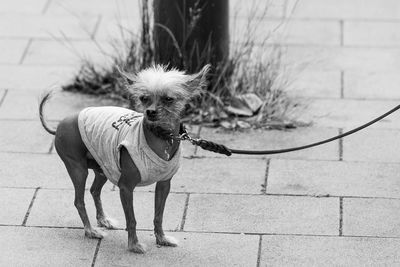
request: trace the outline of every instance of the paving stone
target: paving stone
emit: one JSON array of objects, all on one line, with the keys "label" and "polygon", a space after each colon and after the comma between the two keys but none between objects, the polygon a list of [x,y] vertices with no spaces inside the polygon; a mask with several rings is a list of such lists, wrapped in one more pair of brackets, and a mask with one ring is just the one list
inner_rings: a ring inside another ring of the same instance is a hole
[{"label": "paving stone", "polygon": [[17,38],[23,37],[42,38],[59,38],[63,39],[66,38],[70,39],[79,38],[83,38],[90,39],[94,31],[96,23],[98,19],[97,17],[85,17],[85,19],[79,19],[70,15],[69,17],[35,15],[29,15],[23,14],[19,15],[13,14],[6,14],[1,16],[0,17],[0,37]]},{"label": "paving stone", "polygon": [[270,163],[269,168],[267,193],[274,194],[313,195],[325,195],[373,197],[394,197],[396,198],[400,196],[400,187],[398,173],[400,173],[400,165],[396,164],[361,162],[318,161],[288,160],[283,160],[273,159]]},{"label": "paving stone", "polygon": [[361,238],[329,237],[291,236],[281,236],[263,236],[261,258],[261,266],[395,266],[400,264],[400,259],[398,256],[398,252],[400,245],[400,239],[376,238]]},{"label": "paving stone", "polygon": [[[82,223],[74,204],[74,190],[40,190],[37,196],[26,225],[45,226],[74,227],[83,227]],[[134,207],[137,224],[137,229],[153,229],[154,207],[154,193],[140,192],[134,192]],[[164,215],[164,230],[175,230],[179,229],[182,217],[186,199],[186,194],[170,194],[167,200]],[[102,200],[105,212],[111,217],[117,220],[119,228],[124,229],[126,224],[118,189],[114,191],[102,190]],[[95,207],[89,191],[85,191],[85,202],[88,215],[93,226],[97,226]]]},{"label": "paving stone", "polygon": [[230,0],[229,3],[230,13],[229,13],[231,17],[249,17],[254,19],[259,18],[282,17],[284,14],[286,6],[286,0],[263,1],[253,0],[246,1],[234,0]]},{"label": "paving stone", "polygon": [[339,219],[339,200],[336,198],[321,198],[277,196],[221,195],[200,195],[192,194],[190,197],[185,226],[186,231],[234,232],[245,233],[263,233],[286,234],[303,234],[334,235],[338,233]]},{"label": "paving stone", "polygon": [[135,17],[140,18],[139,0],[126,0],[104,1],[88,0],[84,1],[74,0],[58,0],[56,1],[51,1],[51,2],[46,11],[46,15],[69,16],[73,15],[80,18],[84,18],[89,16],[93,16],[100,15],[113,18],[118,18]]},{"label": "paving stone", "polygon": [[129,40],[136,40],[139,36],[141,26],[139,21],[140,17],[125,18],[123,19],[110,18],[104,17],[101,21],[96,32],[95,37],[98,40],[112,40],[118,44],[120,42],[126,42]]},{"label": "paving stone", "polygon": [[40,91],[40,92],[48,88],[59,88],[63,85],[67,84],[68,81],[72,80],[73,76],[77,73],[77,68],[72,66],[68,67],[58,66],[32,66],[10,65],[6,65],[4,66],[0,66],[0,88],[18,89],[22,89]]},{"label": "paving stone", "polygon": [[[200,135],[201,138],[225,145],[232,149],[260,150],[280,149],[304,145],[337,135],[338,133],[336,129],[320,128],[306,127],[304,128],[299,128],[292,131],[264,130],[251,130],[240,132],[234,132],[217,129],[207,128],[202,128]],[[334,160],[338,159],[338,143],[334,142],[325,145],[300,151],[275,155],[271,155],[275,157],[285,158],[318,159]],[[197,151],[196,155],[210,157],[226,157],[226,156],[203,150],[200,147]],[[235,155],[231,157],[238,157],[242,158],[245,156],[237,156]],[[257,157],[253,155],[251,158]]]},{"label": "paving stone", "polygon": [[160,247],[156,246],[153,234],[149,232],[138,232],[139,240],[147,246],[147,250],[145,256],[132,253],[127,250],[127,246],[126,233],[121,231],[113,231],[110,235],[103,239],[100,248],[96,261],[96,266],[131,266],[132,264],[136,266],[256,266],[257,262],[258,240],[258,236],[241,235],[193,233],[166,233],[179,239],[179,246],[174,248],[169,247]]},{"label": "paving stone", "polygon": [[46,5],[48,1],[49,0],[40,0],[36,1],[24,0],[17,0],[13,1],[1,1],[0,4],[0,9],[2,14],[41,14]]},{"label": "paving stone", "polygon": [[181,169],[173,179],[171,190],[175,192],[218,193],[248,193],[259,194],[265,179],[266,161],[259,159],[213,159],[205,158],[203,159],[184,159],[181,165]]},{"label": "paving stone", "polygon": [[400,91],[398,85],[400,82],[400,73],[395,71],[391,72],[384,72],[353,71],[349,72],[344,72],[344,94],[346,98],[374,99],[374,100],[383,99],[389,100],[400,99]]},{"label": "paving stone", "polygon": [[[400,26],[400,22],[390,21],[345,21],[344,24],[344,40],[344,45],[386,46],[400,46],[400,31],[398,30]],[[399,12],[400,10],[400,4],[399,6]]]},{"label": "paving stone", "polygon": [[400,145],[398,141],[400,137],[400,131],[393,129],[366,129],[356,134],[346,137],[343,141],[343,159],[351,161],[363,161],[386,162],[400,162]]},{"label": "paving stone", "polygon": [[330,45],[340,45],[340,30],[339,23],[335,21],[296,20],[272,19],[265,19],[260,21],[254,20],[249,28],[249,19],[244,18],[242,19],[236,19],[236,21],[231,21],[231,31],[232,41],[237,42],[245,42],[249,35],[252,35],[256,43],[261,44],[266,41],[268,43],[291,44],[307,44]]},{"label": "paving stone", "polygon": [[1,39],[0,42],[0,51],[7,51],[7,53],[1,53],[0,56],[0,63],[3,64],[17,64],[19,63],[28,44],[28,39],[13,40],[9,39]]},{"label": "paving stone", "polygon": [[183,142],[182,145],[182,153],[181,155],[185,158],[192,158],[195,154],[196,147],[191,144],[192,143],[187,142]]},{"label": "paving stone", "polygon": [[284,90],[295,97],[325,98],[340,98],[341,90],[341,76],[340,71],[326,71],[307,70],[298,73],[294,72],[294,77],[289,82],[289,86]]},{"label": "paving stone", "polygon": [[396,48],[350,47],[326,46],[288,46],[285,52],[282,56],[282,64],[310,70],[320,70],[371,71],[392,71],[400,68],[400,63],[397,59],[400,57],[400,49]]},{"label": "paving stone", "polygon": [[[131,1],[127,0],[107,1],[99,1],[91,0],[82,2],[77,0],[63,0],[59,1],[52,1],[47,10],[45,15],[69,15],[72,13],[77,16],[81,17],[97,15],[101,14],[102,16],[120,19],[140,17],[140,8],[138,0]],[[265,13],[265,17],[282,17],[285,6],[285,0],[265,1],[252,0],[244,2],[242,1],[235,0],[229,2],[230,14],[232,16],[260,16]]]},{"label": "paving stone", "polygon": [[367,3],[363,0],[355,0],[351,1],[343,0],[327,0],[323,1],[317,0],[301,0],[297,5],[292,15],[293,17],[312,18],[332,18],[337,19],[341,18],[358,19],[396,19],[400,18],[400,3],[395,0],[385,0],[383,5],[381,0],[369,0]]},{"label": "paving stone", "polygon": [[[398,105],[398,101],[387,101],[389,100],[381,101],[377,100],[331,99],[314,99],[309,102],[306,110],[301,114],[300,118],[305,121],[312,121],[316,127],[327,127],[350,128],[352,129],[372,120],[388,111]],[[399,128],[400,116],[396,113],[371,126],[373,128]]]},{"label": "paving stone", "polygon": [[[102,99],[97,97],[75,93],[59,91],[56,91],[53,98],[47,103],[45,110],[45,115],[47,120],[61,120],[67,116],[78,112],[84,108],[90,106],[101,106],[116,105],[116,103],[108,99]],[[38,104],[42,93],[34,91],[20,90],[9,90],[3,104],[0,108],[0,119],[13,119],[38,120]],[[15,106],[21,107],[15,110]]]},{"label": "paving stone", "polygon": [[40,124],[39,120],[35,121],[1,121],[0,128],[0,152],[26,152],[43,153],[47,153],[50,149],[53,138],[53,136],[47,133]]},{"label": "paving stone", "polygon": [[[19,225],[23,223],[25,216],[26,212],[27,212],[35,190],[33,189],[24,189],[4,188],[0,188],[0,211],[1,209],[0,218],[0,224]],[[4,177],[1,178],[5,179]]]},{"label": "paving stone", "polygon": [[400,216],[399,210],[400,210],[400,199],[346,199],[343,200],[343,235],[362,236],[393,237],[400,237],[400,230],[399,226]]},{"label": "paving stone", "polygon": [[116,54],[109,43],[96,43],[93,41],[71,41],[49,40],[39,40],[41,39],[32,41],[24,60],[22,64],[32,65],[32,64],[36,65],[79,66],[85,61],[88,61],[92,63],[96,66],[100,66],[105,67],[113,62],[112,61],[109,55],[112,54]]},{"label": "paving stone", "polygon": [[58,186],[71,188],[72,184],[68,177],[66,170],[61,160],[56,155],[42,154],[14,153],[0,153],[0,175],[3,179],[0,180],[0,186],[3,187],[59,187]]},{"label": "paving stone", "polygon": [[0,265],[3,266],[91,266],[96,247],[98,240],[86,238],[82,236],[81,230],[67,229],[53,229],[39,228],[17,227],[0,227],[0,236],[1,234],[0,244],[2,251],[0,258]]},{"label": "paving stone", "polygon": [[[44,188],[73,189],[73,185],[69,177],[66,169],[62,161],[55,153],[51,154],[10,153],[0,153],[0,177],[5,178],[0,180],[0,187],[30,187],[34,188],[39,187]],[[89,175],[86,186],[89,190],[94,177],[93,173],[89,170]],[[104,188],[109,190],[112,188],[112,184],[107,182]]]}]

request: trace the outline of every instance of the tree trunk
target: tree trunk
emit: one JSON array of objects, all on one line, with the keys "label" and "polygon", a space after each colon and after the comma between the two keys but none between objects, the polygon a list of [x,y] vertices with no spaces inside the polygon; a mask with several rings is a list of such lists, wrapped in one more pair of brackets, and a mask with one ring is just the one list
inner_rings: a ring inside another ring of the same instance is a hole
[{"label": "tree trunk", "polygon": [[165,64],[192,72],[196,71],[209,62],[215,67],[221,62],[227,59],[229,55],[229,0],[154,0],[154,23],[155,59],[157,63]]}]

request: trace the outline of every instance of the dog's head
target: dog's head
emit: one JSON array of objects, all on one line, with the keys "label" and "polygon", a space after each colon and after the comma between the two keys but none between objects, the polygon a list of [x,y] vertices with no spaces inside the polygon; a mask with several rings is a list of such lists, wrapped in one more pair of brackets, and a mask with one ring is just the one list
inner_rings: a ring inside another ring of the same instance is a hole
[{"label": "dog's head", "polygon": [[205,65],[200,72],[191,75],[175,69],[167,70],[165,66],[158,65],[145,69],[135,74],[131,74],[119,71],[124,76],[128,83],[128,91],[138,110],[144,114],[144,120],[147,125],[153,128],[161,128],[168,131],[175,129],[180,122],[181,117],[186,105],[191,98],[198,95],[207,84],[207,80],[206,76],[210,69],[210,65]]}]

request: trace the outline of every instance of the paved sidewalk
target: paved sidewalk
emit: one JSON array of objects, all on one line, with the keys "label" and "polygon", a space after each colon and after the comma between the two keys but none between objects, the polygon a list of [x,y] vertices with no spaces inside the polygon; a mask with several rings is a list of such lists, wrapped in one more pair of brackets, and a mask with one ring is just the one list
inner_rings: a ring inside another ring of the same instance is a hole
[{"label": "paved sidewalk", "polygon": [[[134,198],[140,238],[149,248],[145,256],[127,252],[127,233],[123,230],[125,222],[118,192],[109,182],[103,192],[105,211],[120,222],[120,230],[110,231],[102,241],[85,239],[79,217],[73,205],[73,188],[66,171],[54,150],[52,137],[43,130],[37,117],[37,99],[43,89],[63,84],[77,71],[82,57],[88,57],[99,63],[108,61],[98,50],[94,41],[109,50],[109,36],[118,37],[117,22],[137,30],[139,14],[136,0],[35,0],[3,0],[0,4],[0,129],[0,266],[270,266],[400,266],[400,114],[395,114],[360,133],[326,145],[298,152],[271,157],[234,156],[230,158],[194,149],[186,144],[181,172],[174,177],[165,212],[165,229],[181,241],[178,248],[160,248],[156,246],[152,230],[154,186],[140,188]],[[292,66],[306,66],[293,80],[292,92],[309,105],[301,119],[314,121],[314,126],[288,131],[253,131],[242,133],[228,133],[206,128],[192,127],[192,132],[236,148],[279,148],[301,145],[335,135],[369,120],[397,105],[400,99],[400,1],[394,0],[273,0],[262,30],[269,31],[284,18],[291,17],[274,36],[282,39],[287,51],[283,60]],[[109,102],[62,92],[52,101],[47,110],[54,123],[66,115],[90,105],[107,105]],[[232,15],[237,4],[239,27],[246,21],[246,9],[253,1],[231,1]],[[95,223],[95,213],[90,194],[85,194],[90,220]],[[90,174],[88,188],[93,178]],[[65,35],[69,41],[61,41]]]}]

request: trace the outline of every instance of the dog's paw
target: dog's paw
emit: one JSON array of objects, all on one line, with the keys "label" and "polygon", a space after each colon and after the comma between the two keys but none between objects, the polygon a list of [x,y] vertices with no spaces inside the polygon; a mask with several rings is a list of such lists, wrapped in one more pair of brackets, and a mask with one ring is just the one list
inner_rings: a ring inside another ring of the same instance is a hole
[{"label": "dog's paw", "polygon": [[106,217],[102,217],[97,219],[98,225],[99,227],[103,227],[109,229],[116,229],[118,224],[117,223],[114,219]]},{"label": "dog's paw", "polygon": [[104,238],[104,237],[106,234],[102,231],[98,229],[92,228],[90,229],[85,229],[85,236],[89,238],[93,238],[100,239]]},{"label": "dog's paw", "polygon": [[169,246],[174,247],[178,246],[178,240],[173,237],[169,236],[164,236],[166,235],[160,236],[156,235],[156,241],[157,245],[162,246]]},{"label": "dog's paw", "polygon": [[135,244],[129,246],[128,249],[129,251],[140,254],[144,254],[146,250],[146,248],[144,244],[139,243],[135,243]]}]

